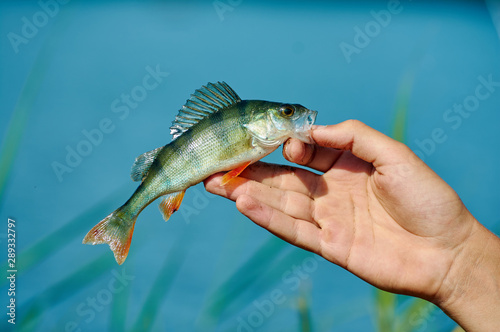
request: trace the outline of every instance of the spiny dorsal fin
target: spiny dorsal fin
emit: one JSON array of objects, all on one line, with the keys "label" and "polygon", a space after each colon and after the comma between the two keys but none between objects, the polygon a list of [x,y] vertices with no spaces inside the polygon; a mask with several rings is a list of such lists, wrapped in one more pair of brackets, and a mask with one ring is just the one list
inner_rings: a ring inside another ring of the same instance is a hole
[{"label": "spiny dorsal fin", "polygon": [[157,155],[163,147],[160,147],[153,150],[147,152],[141,155],[136,158],[132,167],[131,173],[131,177],[133,181],[141,181],[147,176],[150,167]]},{"label": "spiny dorsal fin", "polygon": [[189,128],[210,114],[241,101],[240,97],[225,82],[218,82],[216,83],[209,83],[197,90],[191,96],[179,112],[172,124],[170,131],[174,140]]}]

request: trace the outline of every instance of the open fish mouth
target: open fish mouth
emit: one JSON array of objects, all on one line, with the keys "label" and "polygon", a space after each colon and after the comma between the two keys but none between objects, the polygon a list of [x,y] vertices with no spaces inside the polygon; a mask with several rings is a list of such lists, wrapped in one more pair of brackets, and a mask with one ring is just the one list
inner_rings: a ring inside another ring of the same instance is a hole
[{"label": "open fish mouth", "polygon": [[302,125],[300,129],[298,128],[293,137],[294,137],[300,140],[305,143],[309,144],[313,144],[315,142],[314,141],[311,136],[311,132],[312,126],[315,122],[317,114],[317,111],[314,111],[310,110],[304,120],[304,124]]},{"label": "open fish mouth", "polygon": [[306,120],[306,124],[307,130],[310,130],[315,121],[316,117],[318,112],[317,111],[313,111],[311,110],[308,115]]}]

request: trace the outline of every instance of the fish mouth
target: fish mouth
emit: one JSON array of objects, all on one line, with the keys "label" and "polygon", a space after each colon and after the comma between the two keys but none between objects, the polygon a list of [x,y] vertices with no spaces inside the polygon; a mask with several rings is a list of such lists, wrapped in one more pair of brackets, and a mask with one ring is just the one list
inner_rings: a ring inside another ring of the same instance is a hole
[{"label": "fish mouth", "polygon": [[302,125],[300,130],[297,130],[295,137],[305,143],[309,144],[313,144],[315,143],[311,136],[311,132],[312,126],[315,122],[318,111],[309,110],[308,114],[305,117],[303,125]]},{"label": "fish mouth", "polygon": [[311,110],[308,115],[306,121],[306,125],[308,128],[308,130],[310,130],[316,119],[317,113],[318,113],[317,111],[313,111]]}]

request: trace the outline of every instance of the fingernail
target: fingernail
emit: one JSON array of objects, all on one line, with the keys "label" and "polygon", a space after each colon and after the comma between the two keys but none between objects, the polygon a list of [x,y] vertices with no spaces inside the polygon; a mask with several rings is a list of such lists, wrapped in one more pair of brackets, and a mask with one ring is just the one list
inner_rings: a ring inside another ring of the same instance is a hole
[{"label": "fingernail", "polygon": [[287,140],[284,145],[283,148],[283,153],[285,158],[287,159],[289,158],[288,147],[290,143],[290,140]]}]

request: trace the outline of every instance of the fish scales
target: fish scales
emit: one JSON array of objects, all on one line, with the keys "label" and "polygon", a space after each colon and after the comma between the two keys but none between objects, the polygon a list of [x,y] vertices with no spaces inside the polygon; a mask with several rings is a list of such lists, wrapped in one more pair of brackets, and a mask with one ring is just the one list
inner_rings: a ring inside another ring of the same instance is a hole
[{"label": "fish scales", "polygon": [[161,148],[147,152],[137,158],[134,164],[131,175],[133,180],[142,182],[127,202],[100,222],[88,233],[83,242],[91,244],[108,243],[113,252],[118,263],[122,264],[128,253],[136,219],[142,210],[153,201],[162,196],[164,197],[159,206],[165,220],[180,207],[185,189],[202,181],[210,175],[222,171],[230,171],[223,176],[223,184],[237,176],[245,167],[270,153],[290,137],[295,137],[307,143],[312,143],[309,133],[317,113],[297,104],[288,104],[255,100],[241,100],[235,92],[224,82],[208,84],[195,92],[180,111],[171,128],[174,140]]},{"label": "fish scales", "polygon": [[240,158],[241,154],[249,153],[253,150],[249,140],[247,130],[241,126],[240,116],[241,112],[240,107],[232,107],[224,112],[214,113],[199,122],[197,126],[189,129],[161,151],[157,158],[158,162],[153,162],[154,171],[161,173],[161,177],[167,179],[176,179],[176,181],[161,185],[159,193],[166,193],[175,192],[198,183],[212,173],[234,165]]}]

